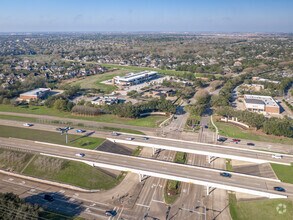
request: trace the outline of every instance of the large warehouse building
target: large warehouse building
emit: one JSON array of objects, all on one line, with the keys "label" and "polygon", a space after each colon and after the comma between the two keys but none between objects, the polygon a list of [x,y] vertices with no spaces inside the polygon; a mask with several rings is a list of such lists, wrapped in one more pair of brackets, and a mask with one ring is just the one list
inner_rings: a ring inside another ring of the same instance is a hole
[{"label": "large warehouse building", "polygon": [[130,73],[125,76],[115,76],[113,79],[113,83],[116,84],[124,86],[128,86],[138,84],[154,79],[158,77],[158,73],[154,71],[142,71],[144,72],[134,73]]},{"label": "large warehouse building", "polygon": [[244,103],[247,110],[255,112],[274,113],[279,114],[280,112],[280,107],[277,103],[272,97],[268,96],[250,95],[244,95]]},{"label": "large warehouse building", "polygon": [[50,93],[51,89],[49,88],[38,88],[33,90],[20,94],[19,99],[22,100],[28,101],[33,100],[41,99],[44,98]]}]

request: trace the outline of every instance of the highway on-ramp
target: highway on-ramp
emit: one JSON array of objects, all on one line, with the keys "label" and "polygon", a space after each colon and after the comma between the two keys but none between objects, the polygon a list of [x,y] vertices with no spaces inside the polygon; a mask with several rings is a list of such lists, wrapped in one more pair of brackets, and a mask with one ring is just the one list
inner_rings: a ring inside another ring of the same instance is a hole
[{"label": "highway on-ramp", "polygon": [[[21,144],[11,139],[4,139],[2,138],[0,142],[0,146],[14,149],[30,151],[44,154],[48,156],[56,157],[83,162],[88,164],[106,168],[115,169],[123,171],[128,171],[145,175],[163,178],[170,179],[218,188],[234,191],[247,193],[274,198],[284,198],[288,196],[293,197],[293,185],[278,182],[277,180],[236,173],[232,173],[232,178],[228,178],[220,176],[220,170],[179,164],[151,159],[142,158],[102,152],[58,145],[41,143]],[[274,186],[281,186],[285,188],[287,192],[278,192],[273,189]],[[85,157],[79,157],[75,155],[81,153],[85,153]]]}]

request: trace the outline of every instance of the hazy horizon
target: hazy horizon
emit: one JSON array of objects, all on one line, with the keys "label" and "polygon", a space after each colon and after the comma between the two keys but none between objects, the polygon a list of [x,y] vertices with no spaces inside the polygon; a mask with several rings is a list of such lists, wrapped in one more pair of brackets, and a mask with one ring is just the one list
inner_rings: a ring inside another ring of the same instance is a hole
[{"label": "hazy horizon", "polygon": [[192,33],[270,33],[293,33],[293,1],[287,0],[271,1],[273,0],[241,1],[226,0],[222,1],[212,0],[205,2],[200,1],[184,0],[179,1],[171,0],[153,1],[155,0],[142,1],[126,0],[122,2],[117,0],[107,1],[99,1],[89,0],[85,1],[77,0],[65,0],[61,1],[53,0],[28,0],[24,1],[20,0],[2,0],[0,11],[0,32],[98,32],[168,32],[181,33],[185,32]]}]

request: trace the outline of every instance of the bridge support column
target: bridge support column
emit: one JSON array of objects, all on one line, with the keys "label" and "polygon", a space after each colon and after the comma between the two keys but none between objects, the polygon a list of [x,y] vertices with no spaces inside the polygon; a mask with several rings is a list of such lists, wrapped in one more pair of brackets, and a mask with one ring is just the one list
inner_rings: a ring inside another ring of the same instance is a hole
[{"label": "bridge support column", "polygon": [[153,147],[152,150],[152,155],[155,155],[156,148]]},{"label": "bridge support column", "polygon": [[139,182],[143,182],[142,181],[144,177],[144,175],[142,174],[138,174],[139,176]]},{"label": "bridge support column", "polygon": [[206,188],[206,195],[208,196],[210,192],[210,186],[207,185]]}]

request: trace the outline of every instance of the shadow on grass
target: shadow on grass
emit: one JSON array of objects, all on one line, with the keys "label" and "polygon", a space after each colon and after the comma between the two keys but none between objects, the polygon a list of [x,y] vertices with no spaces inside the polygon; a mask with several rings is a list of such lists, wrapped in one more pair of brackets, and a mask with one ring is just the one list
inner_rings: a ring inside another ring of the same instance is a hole
[{"label": "shadow on grass", "polygon": [[[32,204],[36,204],[43,208],[45,210],[44,211],[40,213],[41,217],[51,219],[72,219],[72,217],[78,216],[86,209],[82,206],[82,202],[79,202],[59,192],[42,192],[25,198],[25,201]],[[51,197],[52,199],[51,201],[45,200],[45,195]]]},{"label": "shadow on grass", "polygon": [[79,136],[79,137],[70,141],[71,143],[84,138],[87,137],[88,137],[94,134],[96,132],[94,131],[90,132],[89,132],[83,135],[84,136]]}]

